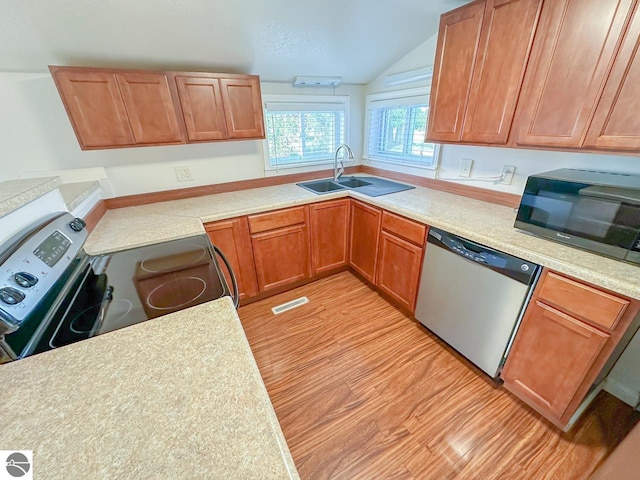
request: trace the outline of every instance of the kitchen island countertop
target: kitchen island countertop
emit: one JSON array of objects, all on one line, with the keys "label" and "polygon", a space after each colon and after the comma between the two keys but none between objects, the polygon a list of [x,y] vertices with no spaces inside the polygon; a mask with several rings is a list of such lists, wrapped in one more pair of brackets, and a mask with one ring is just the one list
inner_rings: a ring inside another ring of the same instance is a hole
[{"label": "kitchen island countertop", "polygon": [[256,364],[232,303],[224,298],[1,366],[0,374],[3,421],[0,431],[3,449],[33,450],[34,478],[68,479],[107,478],[207,478],[280,479],[299,478]]}]

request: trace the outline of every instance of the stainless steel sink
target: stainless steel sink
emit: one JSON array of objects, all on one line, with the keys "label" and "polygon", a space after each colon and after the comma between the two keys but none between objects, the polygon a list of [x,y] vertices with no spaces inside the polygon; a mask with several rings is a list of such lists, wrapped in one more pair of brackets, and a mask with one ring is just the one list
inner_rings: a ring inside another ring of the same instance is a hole
[{"label": "stainless steel sink", "polygon": [[319,180],[310,182],[298,183],[297,185],[318,194],[331,192],[345,189],[345,187],[334,182],[330,180]]},{"label": "stainless steel sink", "polygon": [[296,185],[318,194],[323,194],[348,189],[374,197],[416,188],[412,186],[375,177],[349,177],[351,178],[339,180],[337,183],[330,179],[317,180],[308,182],[299,183]]},{"label": "stainless steel sink", "polygon": [[344,180],[337,182],[341,185],[350,188],[355,188],[372,185],[372,183],[370,182],[365,181],[359,178],[353,177],[347,180]]}]

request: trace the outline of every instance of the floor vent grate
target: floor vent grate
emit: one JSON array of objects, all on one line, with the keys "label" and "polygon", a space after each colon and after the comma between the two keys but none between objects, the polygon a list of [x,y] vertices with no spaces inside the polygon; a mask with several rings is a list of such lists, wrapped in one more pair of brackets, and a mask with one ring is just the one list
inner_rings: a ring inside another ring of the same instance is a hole
[{"label": "floor vent grate", "polygon": [[302,297],[297,299],[296,299],[283,304],[272,308],[272,312],[276,315],[295,308],[310,302],[307,297]]}]

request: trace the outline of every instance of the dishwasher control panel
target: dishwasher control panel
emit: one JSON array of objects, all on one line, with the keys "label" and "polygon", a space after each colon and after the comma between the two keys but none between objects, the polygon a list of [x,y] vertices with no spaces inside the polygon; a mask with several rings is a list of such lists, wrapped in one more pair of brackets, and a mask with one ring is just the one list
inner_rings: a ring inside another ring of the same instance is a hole
[{"label": "dishwasher control panel", "polygon": [[495,270],[519,281],[522,283],[528,284],[535,274],[537,265],[513,256],[456,236],[432,227],[429,231],[428,242],[435,244],[471,261]]}]

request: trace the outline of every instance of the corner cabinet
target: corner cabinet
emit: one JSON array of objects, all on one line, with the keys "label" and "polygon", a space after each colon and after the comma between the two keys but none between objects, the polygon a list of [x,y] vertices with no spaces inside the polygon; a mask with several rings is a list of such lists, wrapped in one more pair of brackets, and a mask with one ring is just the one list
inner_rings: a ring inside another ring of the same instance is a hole
[{"label": "corner cabinet", "polygon": [[153,71],[50,66],[50,70],[82,150],[219,141],[226,140],[264,138],[264,126],[259,77],[255,76],[193,72],[161,72]]},{"label": "corner cabinet", "polygon": [[620,297],[552,272],[546,269],[531,300],[517,334],[501,375],[506,388],[561,428],[566,428],[629,325],[638,312],[638,303]]},{"label": "corner cabinet", "polygon": [[445,14],[441,18],[431,94],[429,129],[426,137],[428,141],[461,142],[492,144],[507,144],[521,85],[523,80],[543,0],[488,0],[474,2]]},{"label": "corner cabinet", "polygon": [[351,215],[349,265],[367,280],[372,283],[375,283],[375,279],[377,263],[377,255],[382,213],[380,209],[368,205],[351,199]]},{"label": "corner cabinet", "polygon": [[333,270],[348,265],[349,225],[349,199],[337,200],[318,203],[309,205],[313,274],[315,275]]}]

